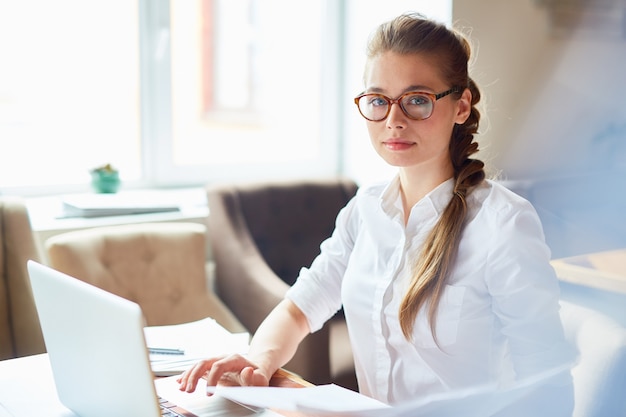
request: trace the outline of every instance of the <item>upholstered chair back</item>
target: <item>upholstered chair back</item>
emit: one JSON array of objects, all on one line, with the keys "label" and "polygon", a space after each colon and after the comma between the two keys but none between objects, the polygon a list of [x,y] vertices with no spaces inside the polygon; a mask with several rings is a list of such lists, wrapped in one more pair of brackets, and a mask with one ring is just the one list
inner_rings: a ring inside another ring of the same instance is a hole
[{"label": "upholstered chair back", "polygon": [[263,258],[274,272],[288,285],[293,285],[302,266],[308,266],[319,253],[320,243],[331,235],[335,225],[334,221],[339,211],[357,191],[357,185],[351,181],[327,181],[291,182],[267,184],[260,186],[248,185],[232,191],[230,202],[235,213],[239,213]]},{"label": "upholstered chair back", "polygon": [[135,302],[141,306],[148,325],[161,325],[176,324],[200,319],[211,316],[230,331],[244,331],[243,327],[212,291],[207,279],[206,264],[206,226],[194,223],[148,223],[94,228],[70,232],[54,236],[45,242],[50,265],[54,268],[110,292]]},{"label": "upholstered chair back", "polygon": [[40,254],[34,238],[26,206],[21,199],[4,197],[0,199],[0,360],[45,352],[45,346],[28,276],[26,264],[29,259],[40,261]]}]

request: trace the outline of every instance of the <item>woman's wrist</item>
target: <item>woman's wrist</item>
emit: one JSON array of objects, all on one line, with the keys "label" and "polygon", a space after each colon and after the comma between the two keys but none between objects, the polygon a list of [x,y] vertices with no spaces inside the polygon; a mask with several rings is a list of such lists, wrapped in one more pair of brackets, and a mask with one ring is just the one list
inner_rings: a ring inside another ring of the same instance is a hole
[{"label": "woman's wrist", "polygon": [[274,365],[271,359],[271,354],[266,352],[261,354],[250,354],[246,355],[246,359],[255,367],[256,371],[260,373],[266,377],[268,381],[270,380],[273,375],[279,367]]}]

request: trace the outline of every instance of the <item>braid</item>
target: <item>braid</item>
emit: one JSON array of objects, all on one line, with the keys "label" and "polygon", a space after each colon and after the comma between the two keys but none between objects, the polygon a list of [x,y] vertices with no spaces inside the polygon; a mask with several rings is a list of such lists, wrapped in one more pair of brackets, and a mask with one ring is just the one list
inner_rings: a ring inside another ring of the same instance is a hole
[{"label": "braid", "polygon": [[478,143],[473,141],[474,135],[478,130],[480,115],[476,105],[480,99],[480,92],[472,79],[468,78],[468,87],[472,95],[472,105],[469,117],[462,125],[455,125],[449,147],[451,160],[454,168],[456,182],[454,192],[459,193],[465,196],[468,189],[480,183],[485,178],[484,163],[477,159],[469,158],[478,151]]},{"label": "braid", "polygon": [[400,324],[405,337],[411,341],[415,319],[421,307],[428,304],[428,317],[433,337],[437,341],[435,332],[436,314],[439,302],[445,288],[450,267],[455,259],[467,212],[466,198],[473,188],[485,179],[484,162],[470,157],[478,151],[478,145],[473,139],[478,130],[480,114],[476,106],[482,96],[476,85],[468,74],[467,65],[470,55],[470,46],[465,38],[444,26],[414,14],[407,14],[381,25],[370,41],[368,51],[369,58],[385,51],[394,51],[405,54],[414,53],[425,53],[439,58],[442,74],[452,85],[461,87],[456,95],[457,100],[466,88],[470,90],[472,97],[471,110],[466,122],[454,126],[449,147],[450,158],[453,166],[455,183],[451,200],[442,213],[441,217],[428,236],[414,266],[412,278],[406,293],[400,305],[399,316]]},{"label": "braid", "polygon": [[472,140],[477,131],[480,114],[475,105],[481,97],[474,83],[470,80],[469,87],[472,92],[472,107],[470,115],[464,125],[455,125],[450,146],[450,152],[455,174],[455,181],[452,198],[444,210],[441,217],[427,238],[423,250],[416,263],[413,278],[400,307],[400,323],[404,336],[410,341],[416,315],[421,308],[429,299],[428,317],[432,334],[437,342],[435,328],[437,307],[446,284],[449,268],[455,258],[467,211],[466,197],[472,188],[485,179],[484,162],[469,157],[478,151],[478,144]]}]

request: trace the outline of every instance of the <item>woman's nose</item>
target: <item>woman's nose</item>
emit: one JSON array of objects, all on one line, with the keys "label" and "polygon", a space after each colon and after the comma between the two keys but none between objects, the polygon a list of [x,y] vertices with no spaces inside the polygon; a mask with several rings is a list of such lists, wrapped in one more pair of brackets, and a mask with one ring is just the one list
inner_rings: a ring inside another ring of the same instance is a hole
[{"label": "woman's nose", "polygon": [[396,128],[402,128],[406,127],[407,118],[402,109],[399,103],[392,103],[386,121],[387,128],[391,129]]}]

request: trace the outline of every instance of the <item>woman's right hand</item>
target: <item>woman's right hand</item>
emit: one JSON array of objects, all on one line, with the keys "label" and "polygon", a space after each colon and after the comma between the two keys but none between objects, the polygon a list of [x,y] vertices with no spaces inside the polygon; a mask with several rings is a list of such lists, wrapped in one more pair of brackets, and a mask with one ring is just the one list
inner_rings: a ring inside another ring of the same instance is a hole
[{"label": "woman's right hand", "polygon": [[289,299],[284,299],[277,305],[259,327],[251,341],[247,357],[237,354],[212,358],[200,361],[184,373],[176,380],[180,383],[179,390],[189,392],[194,392],[200,378],[206,379],[208,386],[226,385],[231,386],[268,386],[270,379],[276,371],[290,360],[296,352],[299,343],[310,331],[307,319],[301,310]]},{"label": "woman's right hand", "polygon": [[180,391],[194,392],[200,378],[205,378],[208,386],[224,385],[229,386],[268,386],[270,377],[263,372],[257,365],[241,355],[237,354],[213,358],[200,361],[191,368],[184,372],[177,380],[180,384]]}]

